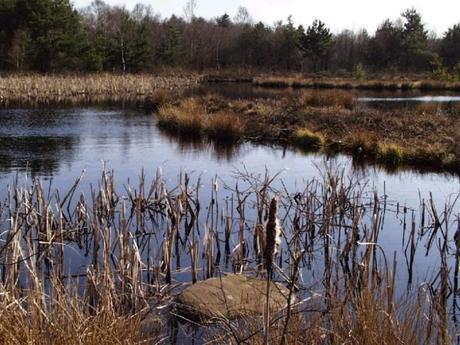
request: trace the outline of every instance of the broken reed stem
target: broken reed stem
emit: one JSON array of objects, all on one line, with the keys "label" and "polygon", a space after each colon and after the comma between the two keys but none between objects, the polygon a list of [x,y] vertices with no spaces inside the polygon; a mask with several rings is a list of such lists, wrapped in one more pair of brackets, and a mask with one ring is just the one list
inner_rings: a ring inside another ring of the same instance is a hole
[{"label": "broken reed stem", "polygon": [[266,301],[264,317],[265,317],[265,325],[264,344],[268,344],[270,339],[270,302],[269,304],[270,296],[270,292],[271,278],[273,270],[273,266],[274,258],[278,250],[278,238],[280,235],[280,228],[278,214],[278,196],[272,199],[270,204],[268,220],[266,228],[266,244],[264,258],[265,256],[265,264],[267,272],[267,278]]}]

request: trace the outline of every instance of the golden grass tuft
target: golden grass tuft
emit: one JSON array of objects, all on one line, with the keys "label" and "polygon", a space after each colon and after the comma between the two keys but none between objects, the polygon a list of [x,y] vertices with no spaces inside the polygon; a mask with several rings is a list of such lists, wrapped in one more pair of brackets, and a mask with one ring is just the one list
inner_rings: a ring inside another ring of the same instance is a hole
[{"label": "golden grass tuft", "polygon": [[377,157],[382,161],[386,162],[390,164],[398,164],[403,163],[406,157],[406,154],[403,148],[398,145],[391,143],[390,144],[386,143],[379,143],[377,151]]},{"label": "golden grass tuft", "polygon": [[[101,310],[92,315],[89,311],[87,305],[76,297],[65,300],[55,301],[56,305],[46,308],[42,308],[35,305],[37,298],[41,300],[44,297],[35,297],[30,294],[27,298],[20,300],[9,300],[10,304],[0,303],[0,344],[47,344],[54,345],[66,344],[75,345],[79,344],[92,345],[105,345],[121,343],[129,345],[139,344],[143,337],[141,327],[141,315],[127,316],[119,316],[112,310]],[[158,332],[162,329],[158,324],[156,330],[152,328],[152,332]],[[153,337],[152,342],[157,338]]]},{"label": "golden grass tuft", "polygon": [[225,111],[221,111],[216,113],[207,115],[207,120],[205,126],[205,131],[210,135],[216,138],[221,139],[234,139],[242,136],[245,130],[243,121],[240,116],[241,115],[231,112]]},{"label": "golden grass tuft", "polygon": [[325,143],[325,138],[322,134],[318,132],[314,132],[306,128],[302,128],[295,131],[291,140],[296,144],[305,148],[314,148],[316,149],[322,147]]},{"label": "golden grass tuft", "polygon": [[[434,339],[427,336],[429,328],[434,330],[439,326],[442,330],[442,325],[437,325],[435,319],[430,319],[425,315],[423,301],[417,301],[417,296],[411,296],[399,303],[390,298],[393,304],[389,307],[386,303],[388,295],[386,292],[376,292],[367,287],[358,295],[353,297],[349,295],[331,297],[331,306],[328,312],[323,314],[320,305],[313,303],[305,309],[312,310],[305,313],[294,310],[287,324],[285,316],[277,318],[270,325],[270,343],[277,344],[326,344],[387,345],[398,345],[402,344],[413,345],[431,343]],[[243,338],[245,343],[259,345],[266,344],[260,319],[247,317],[239,320],[231,333],[225,335],[230,344],[239,344]],[[432,338],[436,337],[436,331],[432,331]],[[215,335],[209,338],[217,339]],[[220,338],[225,337],[219,333]]]}]

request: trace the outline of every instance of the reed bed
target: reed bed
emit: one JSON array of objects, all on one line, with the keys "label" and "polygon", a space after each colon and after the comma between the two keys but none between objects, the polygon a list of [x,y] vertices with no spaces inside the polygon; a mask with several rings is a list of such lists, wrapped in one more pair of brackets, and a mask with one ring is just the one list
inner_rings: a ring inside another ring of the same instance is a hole
[{"label": "reed bed", "polygon": [[33,74],[31,75],[15,75],[0,77],[0,105],[4,106],[19,105],[72,104],[90,103],[107,101],[142,100],[149,100],[153,102],[162,103],[171,91],[177,91],[195,85],[200,81],[200,77],[195,75],[173,76],[156,76],[144,74],[100,74],[78,75],[43,75]]},{"label": "reed bed", "polygon": [[[211,187],[203,191],[203,182],[184,172],[179,175],[177,185],[170,185],[159,169],[149,182],[142,171],[136,185],[116,185],[113,172],[104,170],[96,187],[86,188],[81,177],[66,191],[55,191],[38,180],[12,183],[0,206],[1,233],[0,238],[0,341],[10,344],[34,343],[61,344],[158,343],[175,337],[165,326],[174,308],[174,295],[189,283],[230,272],[238,272],[284,283],[290,288],[290,294],[285,310],[259,317],[219,320],[215,326],[205,329],[206,338],[217,343],[223,339],[232,343],[294,343],[367,344],[371,341],[388,344],[450,343],[455,337],[458,289],[458,274],[460,229],[455,196],[444,205],[435,205],[432,195],[420,200],[419,210],[397,203],[369,188],[365,182],[327,168],[322,179],[307,181],[304,186],[289,191],[277,174],[254,175],[246,171],[235,171],[236,181],[223,181],[216,177],[210,182]],[[388,253],[379,239],[390,217],[399,219],[402,250]],[[413,268],[424,255],[438,257],[438,270],[424,280],[413,275]],[[408,281],[397,279],[403,271]]]}]

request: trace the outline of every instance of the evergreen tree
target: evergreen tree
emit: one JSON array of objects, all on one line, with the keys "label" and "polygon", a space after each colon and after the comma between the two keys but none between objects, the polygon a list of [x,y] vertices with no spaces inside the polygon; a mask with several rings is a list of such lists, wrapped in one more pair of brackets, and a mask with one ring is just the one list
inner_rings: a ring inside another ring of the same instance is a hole
[{"label": "evergreen tree", "polygon": [[443,58],[446,65],[451,68],[460,63],[460,23],[448,29],[448,31],[444,35],[441,44],[441,53]]},{"label": "evergreen tree", "polygon": [[405,11],[402,15],[405,20],[404,29],[402,35],[402,43],[403,55],[405,59],[405,66],[406,70],[411,69],[416,69],[421,66],[424,65],[429,61],[427,53],[428,49],[428,34],[422,21],[421,15],[413,8]]},{"label": "evergreen tree", "polygon": [[30,39],[31,45],[30,50],[32,67],[43,71],[69,69],[78,67],[79,54],[81,50],[81,44],[83,37],[83,33],[81,29],[79,15],[68,0],[19,0],[17,7],[17,14],[20,18],[24,18],[24,22],[30,34]]},{"label": "evergreen tree", "polygon": [[309,57],[311,61],[315,72],[323,68],[327,69],[328,63],[328,56],[331,48],[332,42],[332,34],[325,24],[319,20],[315,20],[312,25],[308,27],[305,33],[301,35],[300,43],[299,48],[303,51],[305,56]]},{"label": "evergreen tree", "polygon": [[16,48],[15,45],[20,43],[18,39],[19,37],[18,32],[25,23],[25,18],[19,15],[18,10],[18,0],[4,0],[0,2],[0,68],[3,69],[11,68],[16,63],[12,63],[10,58]]},{"label": "evergreen tree", "polygon": [[168,22],[166,34],[162,41],[160,46],[159,53],[160,60],[164,63],[168,65],[177,65],[180,61],[182,55],[183,45],[183,36],[180,27],[180,20],[173,15]]}]

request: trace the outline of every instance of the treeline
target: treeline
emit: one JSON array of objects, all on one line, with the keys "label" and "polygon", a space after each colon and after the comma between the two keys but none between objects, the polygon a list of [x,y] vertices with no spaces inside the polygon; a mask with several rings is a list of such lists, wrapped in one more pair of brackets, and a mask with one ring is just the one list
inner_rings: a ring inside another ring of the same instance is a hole
[{"label": "treeline", "polygon": [[440,37],[428,33],[420,14],[414,9],[407,9],[397,21],[385,20],[372,35],[363,30],[357,32],[346,30],[334,35],[323,22],[316,20],[309,27],[295,26],[289,17],[285,22],[280,21],[271,26],[261,23],[254,23],[246,9],[241,7],[233,18],[227,14],[208,20],[195,16],[196,0],[190,0],[184,10],[184,15],[163,19],[148,6],[138,5],[130,11],[123,7],[110,6],[99,0],[94,1],[91,6],[78,10],[67,0],[1,0],[0,5],[0,70],[21,71],[33,70],[49,72],[72,71],[124,71],[131,72],[150,71],[166,66],[197,70],[233,68],[242,68],[265,71],[287,71],[345,73],[354,73],[361,77],[365,72],[433,72],[441,78],[460,77],[460,24],[453,26]]}]

